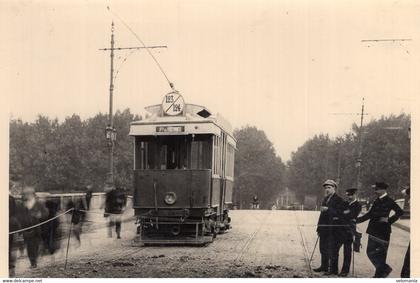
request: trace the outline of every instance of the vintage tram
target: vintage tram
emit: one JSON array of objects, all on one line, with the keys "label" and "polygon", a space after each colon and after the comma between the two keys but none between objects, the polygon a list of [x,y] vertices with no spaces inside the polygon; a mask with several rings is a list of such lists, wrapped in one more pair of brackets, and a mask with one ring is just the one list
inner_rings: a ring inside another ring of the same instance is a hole
[{"label": "vintage tram", "polygon": [[143,120],[132,122],[130,126],[130,134],[134,139],[134,181],[133,206],[137,220],[137,236],[134,243],[147,244],[205,244],[211,242],[217,233],[223,232],[230,228],[230,219],[227,213],[232,203],[234,168],[234,156],[236,148],[236,142],[233,136],[230,124],[219,115],[214,115],[205,107],[192,104],[185,104],[183,98],[178,92],[174,91],[164,96],[161,104],[145,107],[150,114]]}]

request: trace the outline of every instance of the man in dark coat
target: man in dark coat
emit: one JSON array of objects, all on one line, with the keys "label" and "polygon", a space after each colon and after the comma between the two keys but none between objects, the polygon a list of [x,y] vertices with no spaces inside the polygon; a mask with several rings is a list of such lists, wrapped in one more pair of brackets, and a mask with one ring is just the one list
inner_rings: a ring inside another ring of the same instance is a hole
[{"label": "man in dark coat", "polygon": [[313,270],[316,272],[325,272],[325,275],[338,274],[338,259],[340,231],[342,231],[344,223],[344,217],[343,213],[346,208],[346,204],[342,198],[336,194],[337,184],[332,180],[326,180],[323,185],[326,194],[321,206],[321,212],[319,217],[317,231],[319,238],[319,244],[321,256],[321,266]]},{"label": "man in dark coat", "polygon": [[[370,260],[376,269],[374,277],[377,278],[385,278],[391,273],[392,269],[386,262],[387,253],[389,245],[391,230],[391,225],[399,219],[402,215],[403,211],[395,202],[395,201],[388,196],[387,191],[388,185],[383,182],[378,182],[372,186],[377,196],[368,212],[362,216],[357,218],[357,223],[361,223],[370,219],[366,233],[369,234],[367,249],[367,254]],[[391,210],[392,210],[396,213],[390,217]]]},{"label": "man in dark coat", "polygon": [[345,223],[349,226],[343,227],[343,237],[341,237],[340,248],[343,244],[343,264],[341,272],[339,275],[341,277],[345,277],[348,275],[350,268],[352,256],[352,246],[356,232],[356,219],[360,213],[361,209],[361,204],[357,201],[356,194],[357,188],[351,188],[346,190],[347,202],[346,201],[348,208],[344,212]]}]

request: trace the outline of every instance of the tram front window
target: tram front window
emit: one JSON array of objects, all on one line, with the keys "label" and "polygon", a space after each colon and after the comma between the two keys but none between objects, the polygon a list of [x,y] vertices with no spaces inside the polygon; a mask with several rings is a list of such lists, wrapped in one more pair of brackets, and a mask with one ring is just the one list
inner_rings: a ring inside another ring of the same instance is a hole
[{"label": "tram front window", "polygon": [[142,136],[136,137],[135,146],[135,169],[159,169],[163,170],[170,169],[211,169],[212,151],[211,149],[212,143],[211,135],[195,135],[194,138],[190,135],[185,135],[181,136]]}]

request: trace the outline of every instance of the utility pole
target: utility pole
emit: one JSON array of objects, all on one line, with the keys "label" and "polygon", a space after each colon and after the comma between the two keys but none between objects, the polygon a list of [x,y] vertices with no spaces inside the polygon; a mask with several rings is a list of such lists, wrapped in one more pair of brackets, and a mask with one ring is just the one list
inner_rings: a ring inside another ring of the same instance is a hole
[{"label": "utility pole", "polygon": [[364,97],[362,100],[361,116],[359,132],[359,137],[358,154],[357,161],[356,159],[357,175],[356,186],[359,191],[360,191],[361,187],[361,176],[362,156],[362,144],[363,128],[364,108]]},{"label": "utility pole", "polygon": [[[364,112],[364,98],[362,98],[362,104],[361,113],[328,113],[331,115],[359,115],[361,116],[360,123],[359,134],[359,138],[357,152],[357,156],[355,165],[357,169],[356,184],[355,183],[356,186],[359,190],[360,192],[361,186],[361,176],[362,154],[362,144],[363,128],[363,124],[364,116],[369,115],[369,114]],[[338,164],[337,173],[337,179],[340,183],[341,181],[341,153],[339,148]],[[339,143],[339,147],[341,146],[342,142],[341,140]]]},{"label": "utility pole", "polygon": [[167,48],[167,46],[129,47],[114,47],[115,42],[114,37],[114,22],[112,22],[111,29],[111,37],[110,48],[103,48],[98,50],[105,51],[110,51],[110,75],[109,98],[109,103],[108,124],[106,127],[105,132],[106,138],[108,142],[109,154],[108,160],[109,164],[109,170],[106,182],[107,187],[113,187],[115,178],[114,177],[114,150],[117,133],[114,127],[113,110],[113,102],[114,80],[114,50],[138,50],[148,48]]}]

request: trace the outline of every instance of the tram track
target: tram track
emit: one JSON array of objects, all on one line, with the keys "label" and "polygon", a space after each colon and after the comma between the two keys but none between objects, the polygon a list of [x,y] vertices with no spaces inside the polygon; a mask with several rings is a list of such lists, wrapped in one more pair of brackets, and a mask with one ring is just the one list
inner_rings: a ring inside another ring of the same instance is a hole
[{"label": "tram track", "polygon": [[272,211],[270,211],[268,215],[265,217],[263,219],[260,224],[257,228],[247,239],[244,245],[241,249],[237,256],[234,260],[233,262],[236,263],[240,262],[251,244],[257,235],[265,224],[270,215],[271,215]]},{"label": "tram track", "polygon": [[306,243],[306,240],[304,234],[301,229],[300,224],[299,218],[295,210],[294,213],[296,220],[297,226],[296,226],[300,236],[301,245],[302,245],[305,262],[310,275],[312,276],[313,274],[312,268],[310,263],[309,254]]}]

